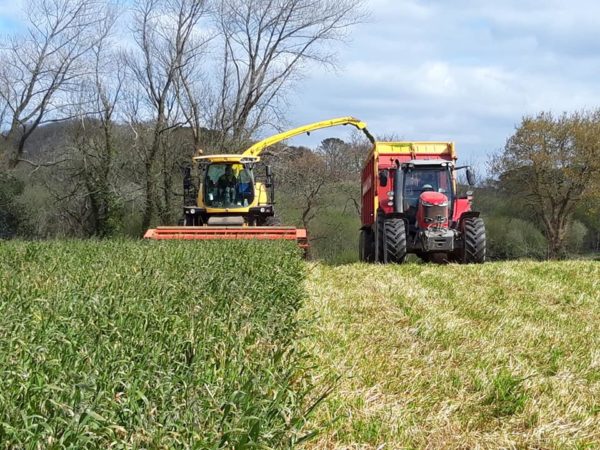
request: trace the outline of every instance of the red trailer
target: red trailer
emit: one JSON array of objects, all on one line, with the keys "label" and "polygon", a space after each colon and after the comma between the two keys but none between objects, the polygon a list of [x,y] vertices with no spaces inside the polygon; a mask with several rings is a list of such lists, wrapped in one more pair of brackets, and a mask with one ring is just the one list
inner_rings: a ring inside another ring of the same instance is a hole
[{"label": "red trailer", "polygon": [[481,263],[485,261],[486,247],[486,236],[484,223],[477,212],[472,210],[472,192],[461,197],[457,195],[456,171],[465,169],[469,184],[474,185],[472,170],[468,166],[457,167],[454,144],[450,142],[376,142],[367,159],[362,174],[362,203],[360,241],[360,260],[368,262],[403,263],[408,253],[413,253],[425,260],[447,261],[466,263]]}]

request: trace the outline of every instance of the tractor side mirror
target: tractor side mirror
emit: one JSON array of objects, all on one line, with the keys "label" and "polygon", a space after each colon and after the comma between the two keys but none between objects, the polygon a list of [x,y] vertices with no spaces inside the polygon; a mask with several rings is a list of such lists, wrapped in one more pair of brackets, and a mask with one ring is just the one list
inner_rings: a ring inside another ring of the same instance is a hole
[{"label": "tractor side mirror", "polygon": [[191,189],[192,187],[191,166],[190,168],[189,166],[184,168],[183,186],[186,191]]},{"label": "tractor side mirror", "polygon": [[267,187],[271,187],[273,184],[273,178],[272,180],[273,175],[271,166],[267,165],[266,168],[266,179],[265,186]]},{"label": "tractor side mirror", "polygon": [[388,172],[387,170],[383,170],[379,172],[379,185],[383,187],[386,187],[388,183]]},{"label": "tractor side mirror", "polygon": [[475,184],[475,176],[473,171],[471,167],[467,167],[466,170],[466,175],[469,186],[474,186]]}]

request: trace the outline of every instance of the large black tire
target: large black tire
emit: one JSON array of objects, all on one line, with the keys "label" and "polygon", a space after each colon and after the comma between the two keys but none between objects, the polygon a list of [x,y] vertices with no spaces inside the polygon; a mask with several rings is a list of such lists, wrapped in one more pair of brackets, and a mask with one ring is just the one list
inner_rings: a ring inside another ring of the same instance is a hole
[{"label": "large black tire", "polygon": [[374,238],[374,233],[369,229],[363,229],[360,231],[359,246],[359,260],[363,262],[374,262],[375,257]]},{"label": "large black tire", "polygon": [[376,224],[376,232],[374,238],[375,249],[374,254],[374,262],[384,263],[384,235],[385,234],[384,227],[384,219],[382,214],[378,214]]},{"label": "large black tire", "polygon": [[189,214],[185,214],[183,219],[179,222],[181,222],[181,226],[193,226],[195,225],[194,216],[193,216]]},{"label": "large black tire", "polygon": [[464,220],[463,231],[463,239],[464,243],[463,256],[463,263],[467,264],[476,263],[482,263],[485,261],[486,253],[486,234],[484,222],[481,218],[468,218]]},{"label": "large black tire", "polygon": [[264,222],[264,226],[281,226],[282,223],[280,218],[279,217],[274,215],[275,216],[270,216],[265,219]]},{"label": "large black tire", "polygon": [[407,251],[407,244],[405,224],[404,219],[394,218],[388,218],[384,220],[383,246],[384,250],[384,263],[393,263],[400,264],[405,262]]}]

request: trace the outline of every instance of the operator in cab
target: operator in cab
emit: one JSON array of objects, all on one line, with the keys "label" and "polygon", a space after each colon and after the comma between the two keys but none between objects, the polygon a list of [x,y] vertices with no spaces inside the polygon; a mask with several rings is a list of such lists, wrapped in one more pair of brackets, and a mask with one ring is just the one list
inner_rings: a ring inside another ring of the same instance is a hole
[{"label": "operator in cab", "polygon": [[219,189],[234,188],[237,182],[237,178],[233,172],[231,164],[225,167],[225,173],[220,176],[217,183],[217,186]]},{"label": "operator in cab", "polygon": [[227,205],[235,204],[236,199],[236,185],[238,182],[236,175],[234,173],[231,165],[226,165],[225,171],[219,178],[217,182],[218,193],[219,200]]}]

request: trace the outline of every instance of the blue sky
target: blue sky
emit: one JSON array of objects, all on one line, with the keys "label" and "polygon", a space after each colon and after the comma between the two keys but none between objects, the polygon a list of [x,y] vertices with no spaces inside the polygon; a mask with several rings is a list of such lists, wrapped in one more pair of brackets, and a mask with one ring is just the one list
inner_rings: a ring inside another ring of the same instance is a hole
[{"label": "blue sky", "polygon": [[340,69],[336,72],[315,69],[301,84],[292,102],[289,115],[291,123],[303,123],[319,118],[351,114],[365,120],[376,135],[394,134],[406,140],[455,140],[460,157],[483,168],[490,154],[501,148],[522,116],[544,110],[559,112],[600,106],[600,27],[596,24],[600,13],[600,2],[576,0],[558,1],[509,0],[492,2],[460,0],[454,1],[367,0],[371,14],[369,21],[354,28],[349,43],[338,46]]},{"label": "blue sky", "polygon": [[[310,67],[306,69],[306,77],[296,85],[289,102],[288,125],[293,126],[337,116],[353,115],[366,121],[375,136],[394,135],[405,140],[455,140],[462,159],[483,168],[490,154],[500,149],[522,116],[544,110],[559,112],[600,106],[600,30],[597,23],[600,12],[600,3],[592,0],[499,0],[494,2],[461,0],[448,1],[386,0],[365,0],[371,15],[365,22],[353,28],[347,41],[335,45],[339,70]],[[18,12],[23,0],[0,0],[0,33],[9,31],[19,23]],[[317,132],[308,137],[295,138],[294,144],[317,145],[321,139],[333,135],[346,138],[350,133],[344,128]]]},{"label": "blue sky", "polygon": [[12,1],[8,0],[0,0],[0,33],[4,33],[12,31],[18,27],[20,23],[20,19],[21,11],[22,0],[16,0]]}]

